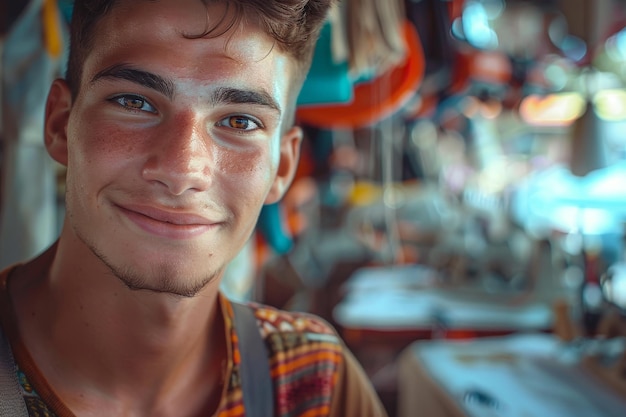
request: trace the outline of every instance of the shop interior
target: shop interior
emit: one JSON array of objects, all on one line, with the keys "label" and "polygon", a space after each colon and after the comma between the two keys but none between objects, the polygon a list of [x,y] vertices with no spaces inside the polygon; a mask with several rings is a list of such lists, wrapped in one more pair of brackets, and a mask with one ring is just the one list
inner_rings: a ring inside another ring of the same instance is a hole
[{"label": "shop interior", "polygon": [[[623,416],[626,409],[626,128],[626,1],[614,0],[344,0],[332,12],[319,38],[311,70],[298,99],[297,121],[305,133],[298,174],[282,202],[264,207],[256,230],[244,251],[231,263],[222,283],[223,292],[234,299],[262,302],[282,309],[315,313],[333,325],[364,368],[390,417],[531,416]],[[36,67],[38,82],[21,77],[22,84],[3,83],[3,98],[20,90],[22,98],[17,104],[3,99],[0,149],[3,191],[0,197],[0,268],[41,251],[54,240],[63,216],[63,171],[45,156],[36,109],[43,111],[46,84],[63,71],[63,23],[55,25],[54,16],[65,22],[70,2],[57,1],[39,30],[49,36],[47,61]],[[3,2],[2,37],[6,36],[27,2]],[[23,71],[3,61],[3,72]],[[20,189],[23,181],[36,186]]]}]

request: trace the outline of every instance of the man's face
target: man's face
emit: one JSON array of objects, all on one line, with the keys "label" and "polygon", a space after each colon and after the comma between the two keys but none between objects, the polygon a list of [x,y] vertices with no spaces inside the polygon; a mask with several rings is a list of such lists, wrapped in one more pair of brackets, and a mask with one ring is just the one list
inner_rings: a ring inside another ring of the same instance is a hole
[{"label": "man's face", "polygon": [[78,243],[87,245],[100,261],[104,261],[128,286],[191,296],[220,272],[241,248],[254,229],[259,211],[264,202],[275,202],[287,186],[297,162],[300,133],[294,128],[280,140],[294,66],[256,26],[248,23],[217,38],[187,39],[182,34],[194,35],[204,32],[207,22],[214,25],[224,13],[220,6],[205,6],[198,0],[170,0],[158,2],[128,1],[113,9],[98,25],[94,46],[85,62],[79,93],[72,105],[65,128],[47,135],[48,148],[54,158],[67,165],[67,217]]}]

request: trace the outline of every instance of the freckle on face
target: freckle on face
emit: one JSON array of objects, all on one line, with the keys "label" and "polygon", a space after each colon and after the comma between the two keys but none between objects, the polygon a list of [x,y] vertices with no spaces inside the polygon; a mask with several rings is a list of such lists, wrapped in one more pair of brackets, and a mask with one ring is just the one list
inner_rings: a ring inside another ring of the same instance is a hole
[{"label": "freckle on face", "polygon": [[230,174],[248,174],[259,170],[259,166],[263,163],[261,155],[253,151],[247,152],[226,152],[222,154],[218,162],[221,170]]}]

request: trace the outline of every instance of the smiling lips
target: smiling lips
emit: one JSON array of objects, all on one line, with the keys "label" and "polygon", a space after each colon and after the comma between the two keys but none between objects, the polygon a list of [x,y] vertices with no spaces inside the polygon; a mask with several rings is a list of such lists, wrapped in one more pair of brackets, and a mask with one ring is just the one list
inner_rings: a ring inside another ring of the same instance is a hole
[{"label": "smiling lips", "polygon": [[149,233],[160,237],[172,239],[189,239],[200,235],[215,227],[219,223],[211,221],[204,217],[195,214],[185,213],[175,213],[148,206],[118,206],[122,213],[135,224],[143,230]]}]

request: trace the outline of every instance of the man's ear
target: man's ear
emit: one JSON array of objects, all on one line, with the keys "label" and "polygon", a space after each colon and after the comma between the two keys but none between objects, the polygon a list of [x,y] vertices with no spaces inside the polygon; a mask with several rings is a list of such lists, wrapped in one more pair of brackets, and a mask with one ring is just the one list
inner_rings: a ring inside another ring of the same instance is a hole
[{"label": "man's ear", "polygon": [[289,187],[296,173],[299,161],[301,143],[303,138],[303,133],[300,127],[295,126],[288,131],[281,139],[280,150],[280,158],[276,176],[264,203],[269,204],[275,203],[281,199]]},{"label": "man's ear", "polygon": [[45,111],[44,138],[45,144],[48,152],[53,159],[63,165],[67,165],[68,156],[67,137],[67,129],[72,103],[71,93],[69,87],[65,81],[61,79],[57,79],[53,83],[48,94]]}]

